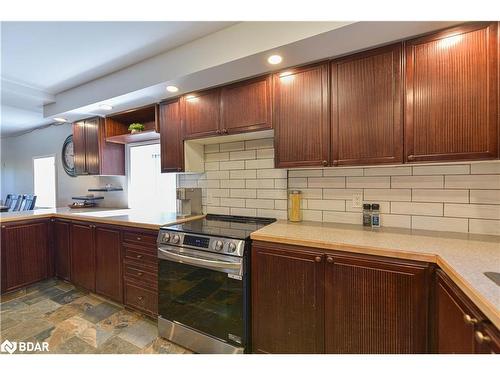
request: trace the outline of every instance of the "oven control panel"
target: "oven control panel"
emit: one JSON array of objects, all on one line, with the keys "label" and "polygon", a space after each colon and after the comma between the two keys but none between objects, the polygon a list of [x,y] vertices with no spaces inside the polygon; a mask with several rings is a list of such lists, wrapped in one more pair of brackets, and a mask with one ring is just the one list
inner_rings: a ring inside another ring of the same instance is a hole
[{"label": "oven control panel", "polygon": [[205,236],[188,233],[169,231],[165,229],[161,229],[158,238],[158,244],[168,244],[177,246],[193,248],[197,250],[201,250],[242,257],[244,252],[245,241],[241,240],[212,236]]}]

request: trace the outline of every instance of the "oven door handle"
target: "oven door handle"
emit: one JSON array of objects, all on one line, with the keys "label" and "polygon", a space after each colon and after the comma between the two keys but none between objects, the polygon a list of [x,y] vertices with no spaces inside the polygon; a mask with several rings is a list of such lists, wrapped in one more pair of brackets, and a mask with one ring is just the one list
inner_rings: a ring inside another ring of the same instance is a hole
[{"label": "oven door handle", "polygon": [[243,272],[242,265],[242,258],[237,262],[230,262],[217,259],[211,259],[194,257],[175,251],[169,251],[168,249],[158,247],[158,258],[173,261],[179,263],[196,266],[230,274],[241,276]]}]

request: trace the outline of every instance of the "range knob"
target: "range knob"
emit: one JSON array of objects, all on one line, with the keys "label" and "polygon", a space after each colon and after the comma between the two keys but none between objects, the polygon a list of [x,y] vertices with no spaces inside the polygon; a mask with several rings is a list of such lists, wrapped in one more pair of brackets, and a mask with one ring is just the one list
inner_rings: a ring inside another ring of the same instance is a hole
[{"label": "range knob", "polygon": [[224,245],[223,241],[219,240],[216,240],[218,241],[215,241],[213,246],[214,250],[219,251],[221,251],[223,249],[223,245]]},{"label": "range knob", "polygon": [[175,244],[179,243],[180,238],[178,234],[174,234],[172,237],[171,241],[173,241],[171,242]]},{"label": "range knob", "polygon": [[162,242],[169,242],[170,238],[170,234],[168,233],[164,233],[162,237]]},{"label": "range knob", "polygon": [[236,244],[234,242],[230,242],[228,245],[228,252],[230,253],[234,253],[236,249]]}]

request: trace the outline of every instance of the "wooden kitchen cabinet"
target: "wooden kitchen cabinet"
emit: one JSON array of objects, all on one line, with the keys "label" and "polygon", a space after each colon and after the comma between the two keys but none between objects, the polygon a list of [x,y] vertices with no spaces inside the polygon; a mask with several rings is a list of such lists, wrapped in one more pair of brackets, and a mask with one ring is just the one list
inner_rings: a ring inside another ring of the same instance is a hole
[{"label": "wooden kitchen cabinet", "polygon": [[415,354],[428,352],[428,342],[430,269],[427,263],[364,255],[327,255],[325,270],[325,352],[337,354]]},{"label": "wooden kitchen cabinet", "polygon": [[215,88],[183,96],[181,100],[183,125],[185,133],[185,138],[200,138],[214,135],[221,134],[219,126],[220,120],[220,88]]},{"label": "wooden kitchen cabinet", "polygon": [[427,263],[357,254],[348,254],[332,251],[255,241],[252,250],[252,327],[253,353],[377,353],[383,354],[402,353],[428,353],[429,309],[431,266]]},{"label": "wooden kitchen cabinet", "polygon": [[322,353],[324,349],[324,315],[323,304],[324,292],[323,288],[324,266],[323,257],[321,253],[299,250],[285,250],[279,247],[260,243],[254,245],[252,251],[252,268],[252,345],[254,353]]},{"label": "wooden kitchen cabinet", "polygon": [[184,171],[184,158],[183,131],[181,126],[180,109],[180,99],[174,99],[176,100],[165,102],[160,104],[159,109],[160,146],[161,148],[161,172],[180,172]]},{"label": "wooden kitchen cabinet", "polygon": [[94,224],[75,223],[71,223],[71,282],[90,291],[95,292],[95,249]]},{"label": "wooden kitchen cabinet", "polygon": [[52,258],[50,246],[50,222],[47,218],[43,220],[37,220],[17,222],[1,225],[1,292],[7,292],[46,279],[51,275],[52,264]]},{"label": "wooden kitchen cabinet", "polygon": [[71,243],[70,236],[70,222],[58,220],[53,220],[53,235],[55,270],[55,275],[60,278],[69,281],[71,280],[71,276],[70,271],[71,267],[70,250]]},{"label": "wooden kitchen cabinet", "polygon": [[390,163],[398,163],[403,161],[403,110],[402,87],[402,42],[392,45],[379,48],[337,59],[331,62],[331,83],[332,165],[360,165]]},{"label": "wooden kitchen cabinet", "polygon": [[121,259],[121,234],[120,230],[107,227],[96,226],[95,229],[95,277],[96,293],[100,294],[120,303],[123,303],[123,291]]},{"label": "wooden kitchen cabinet", "polygon": [[73,127],[74,160],[76,175],[125,175],[125,153],[123,144],[110,143],[105,141],[105,136],[104,119],[96,117],[74,122]]},{"label": "wooden kitchen cabinet", "polygon": [[415,39],[406,42],[406,109],[405,136],[406,160],[410,162],[427,161],[490,159],[498,157],[498,47],[497,22],[484,22],[464,25]]},{"label": "wooden kitchen cabinet", "polygon": [[220,129],[223,134],[231,134],[245,132],[264,130],[272,128],[272,114],[271,105],[272,77],[268,75],[226,86],[221,87],[221,118]]},{"label": "wooden kitchen cabinet", "polygon": [[283,168],[313,166],[328,166],[330,162],[330,135],[329,100],[328,62],[289,70],[273,75],[273,124],[275,131],[275,161],[276,167]]}]

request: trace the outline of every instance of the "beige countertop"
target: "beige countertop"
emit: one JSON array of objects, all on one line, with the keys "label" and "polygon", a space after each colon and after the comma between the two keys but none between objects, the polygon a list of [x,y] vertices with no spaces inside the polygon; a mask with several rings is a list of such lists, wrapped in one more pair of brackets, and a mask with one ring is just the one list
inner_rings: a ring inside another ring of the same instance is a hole
[{"label": "beige countertop", "polygon": [[9,212],[0,214],[0,223],[32,219],[55,217],[74,220],[87,221],[98,223],[137,227],[156,230],[161,226],[166,225],[171,225],[203,217],[205,215],[199,215],[187,217],[177,217],[176,212],[164,212],[147,210],[129,209],[93,208],[87,209],[71,209],[67,207],[62,208],[33,210],[31,211]]},{"label": "beige countertop", "polygon": [[351,225],[309,222],[293,223],[280,220],[251,234],[251,239],[256,240],[311,247],[409,259],[433,262],[439,265],[496,326],[500,330],[500,287],[483,274],[489,271],[500,272],[500,237],[443,232],[408,230],[389,228],[381,228],[377,230],[366,229],[361,226]]}]

